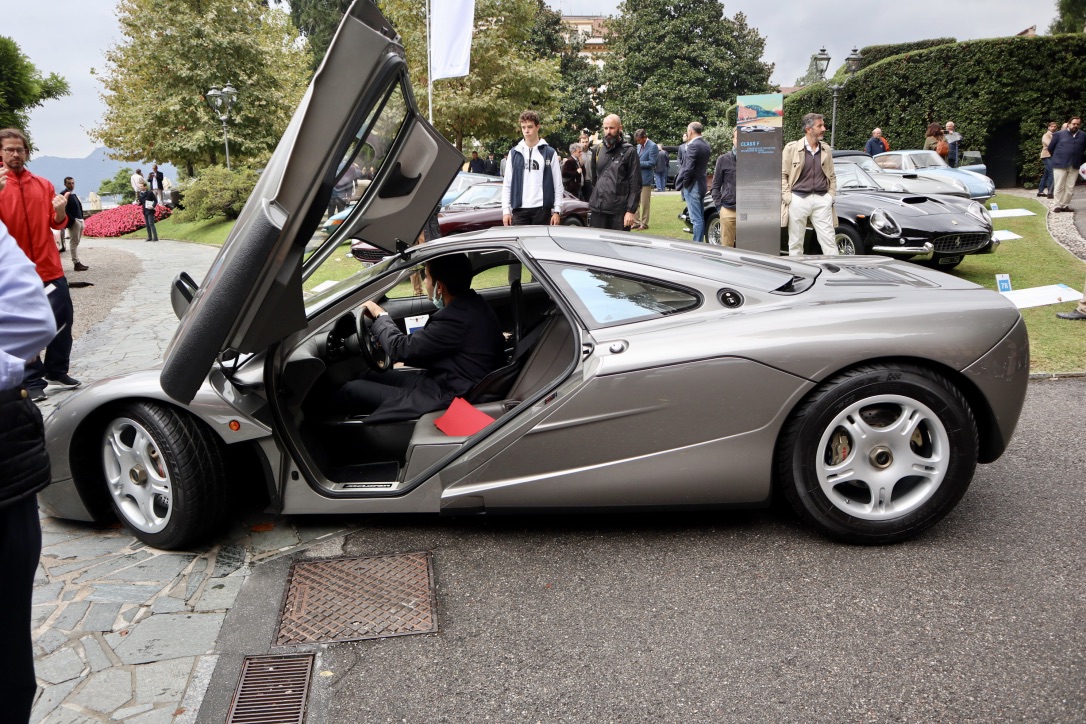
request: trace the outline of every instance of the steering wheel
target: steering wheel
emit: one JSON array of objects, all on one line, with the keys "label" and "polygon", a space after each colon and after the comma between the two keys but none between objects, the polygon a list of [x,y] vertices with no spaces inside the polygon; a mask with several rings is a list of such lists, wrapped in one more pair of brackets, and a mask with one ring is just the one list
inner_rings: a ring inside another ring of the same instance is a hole
[{"label": "steering wheel", "polygon": [[360,317],[357,335],[359,352],[371,369],[378,372],[385,372],[393,365],[388,351],[384,349],[372,331],[373,320],[367,321],[367,316],[364,312]]}]

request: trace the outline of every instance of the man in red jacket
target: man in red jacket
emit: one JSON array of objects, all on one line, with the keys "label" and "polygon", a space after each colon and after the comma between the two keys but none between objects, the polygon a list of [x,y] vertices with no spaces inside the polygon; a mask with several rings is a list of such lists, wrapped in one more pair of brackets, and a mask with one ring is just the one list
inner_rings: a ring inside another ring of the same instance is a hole
[{"label": "man in red jacket", "polygon": [[35,264],[37,273],[45,286],[58,331],[56,335],[46,348],[44,364],[40,357],[28,362],[23,383],[34,401],[45,400],[47,383],[64,388],[75,388],[81,383],[68,375],[72,342],[73,306],[52,231],[66,228],[65,197],[56,194],[53,185],[24,168],[30,151],[25,135],[16,128],[0,129],[0,158],[4,166],[0,172],[6,174],[6,184],[0,194],[0,218],[25,254]]}]

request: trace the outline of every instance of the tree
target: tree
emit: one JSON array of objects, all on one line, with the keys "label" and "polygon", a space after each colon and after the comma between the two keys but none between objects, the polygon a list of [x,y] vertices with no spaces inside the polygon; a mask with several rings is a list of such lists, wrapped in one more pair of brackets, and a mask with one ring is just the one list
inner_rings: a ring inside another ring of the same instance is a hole
[{"label": "tree", "polygon": [[30,109],[40,106],[46,101],[69,95],[69,86],[66,80],[54,72],[45,78],[14,41],[7,37],[0,36],[0,128],[13,127],[26,131],[29,121],[28,113]]},{"label": "tree", "polygon": [[312,68],[314,72],[321,62],[342,19],[351,4],[352,0],[290,0],[289,5],[290,18],[295,27],[307,38],[312,55]]},{"label": "tree", "polygon": [[601,83],[599,69],[580,54],[584,43],[581,37],[566,26],[560,13],[555,11],[543,0],[536,0],[535,18],[529,37],[529,45],[539,59],[559,58],[559,78],[556,92],[558,107],[554,119],[545,119],[544,135],[550,145],[562,150],[578,140],[581,129],[598,127],[600,121],[599,110],[600,103],[599,90]]},{"label": "tree", "polygon": [[[434,84],[433,118],[435,127],[462,150],[466,138],[491,138],[507,134],[516,127],[518,114],[526,108],[536,109],[545,118],[554,117],[557,110],[558,61],[554,58],[539,59],[530,44],[536,0],[476,0],[470,74],[464,77],[438,80]],[[400,35],[405,48],[411,80],[421,106],[425,111],[428,75],[425,18],[422,0],[381,0],[379,7]]]},{"label": "tree", "polygon": [[824,80],[818,69],[814,54],[812,54],[809,65],[806,71],[803,75],[796,79],[795,86],[800,87],[805,87]]},{"label": "tree", "polygon": [[658,141],[676,140],[689,122],[697,120],[711,125],[724,120],[724,111],[738,95],[769,92],[773,64],[762,62],[765,40],[755,29],[748,27],[743,13],[727,18],[720,0],[625,0],[620,6],[620,14],[610,20],[608,37],[611,48],[604,74],[607,87],[605,106],[607,111],[618,113],[628,129],[643,127]]},{"label": "tree", "polygon": [[116,195],[120,197],[122,203],[132,203],[136,198],[136,194],[132,186],[131,179],[133,172],[132,168],[126,167],[121,169],[110,179],[101,181],[98,191],[99,196],[112,195]]},{"label": "tree", "polygon": [[124,40],[106,51],[107,70],[101,77],[107,109],[102,122],[91,131],[91,138],[115,150],[121,160],[170,162],[185,167],[191,176],[197,164],[216,164],[224,151],[221,119],[205,103],[204,94],[210,88],[230,83],[238,90],[238,99],[227,120],[232,161],[262,163],[276,146],[308,84],[310,64],[306,42],[300,41],[284,10],[265,7],[259,0],[120,0],[116,11]]},{"label": "tree", "polygon": [[1049,34],[1072,33],[1086,32],[1086,0],[1056,0],[1057,15],[1049,27]]}]

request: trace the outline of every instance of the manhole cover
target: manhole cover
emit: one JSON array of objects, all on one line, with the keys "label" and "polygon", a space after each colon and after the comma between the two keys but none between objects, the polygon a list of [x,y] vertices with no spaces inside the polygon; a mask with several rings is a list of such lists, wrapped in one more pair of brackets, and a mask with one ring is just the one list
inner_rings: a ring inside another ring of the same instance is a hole
[{"label": "manhole cover", "polygon": [[427,551],[406,554],[296,562],[291,568],[276,643],[280,645],[336,642],[435,632],[437,627],[431,554]]},{"label": "manhole cover", "polygon": [[313,661],[313,655],[267,655],[245,657],[239,682],[226,720],[227,724],[301,724],[304,716]]}]

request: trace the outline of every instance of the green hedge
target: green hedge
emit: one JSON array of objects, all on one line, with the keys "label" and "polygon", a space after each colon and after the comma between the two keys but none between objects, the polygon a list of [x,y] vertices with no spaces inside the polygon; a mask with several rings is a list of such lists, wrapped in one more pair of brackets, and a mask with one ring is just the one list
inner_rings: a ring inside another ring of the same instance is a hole
[{"label": "green hedge", "polygon": [[957,43],[956,38],[937,38],[904,43],[869,46],[860,49],[862,60],[860,66],[861,70],[886,58],[928,49],[935,47]]},{"label": "green hedge", "polygon": [[[1033,180],[1041,175],[1040,139],[1049,120],[1063,120],[1084,110],[1086,98],[1086,33],[1037,37],[1013,37],[954,43],[887,57],[857,72],[839,93],[836,147],[862,149],[873,127],[881,127],[894,149],[921,149],[929,122],[953,120],[963,137],[961,149],[985,152],[992,133],[1007,123],[1016,125],[1018,137],[1016,166],[1022,179]],[[833,95],[825,82],[802,89],[785,99],[784,140],[800,138],[802,116],[809,112],[823,113],[830,122]]]}]

